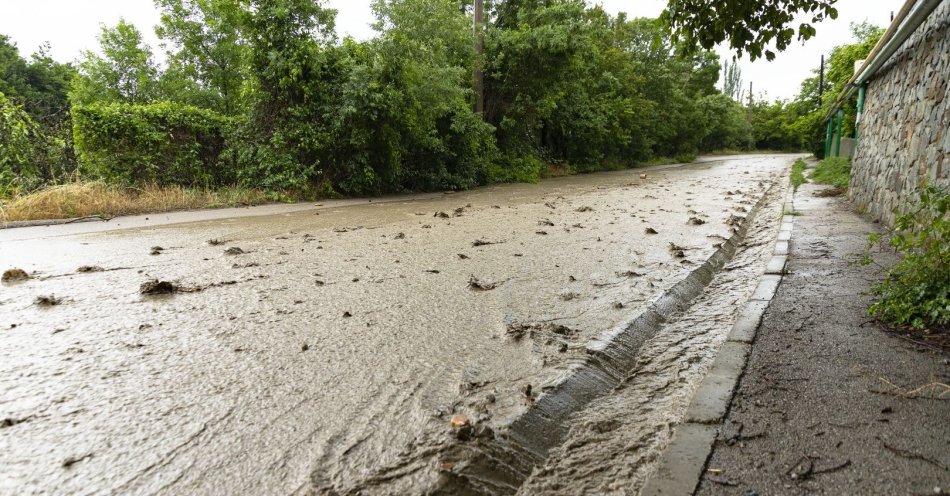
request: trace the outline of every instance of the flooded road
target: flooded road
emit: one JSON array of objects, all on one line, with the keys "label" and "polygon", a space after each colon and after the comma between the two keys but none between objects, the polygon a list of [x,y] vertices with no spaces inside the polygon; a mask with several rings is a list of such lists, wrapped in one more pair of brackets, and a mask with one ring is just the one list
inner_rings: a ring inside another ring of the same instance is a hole
[{"label": "flooded road", "polygon": [[[499,435],[588,354],[589,342],[625,322],[707,260],[773,185],[785,186],[790,156],[762,156],[711,159],[682,167],[623,171],[554,179],[535,185],[500,185],[462,193],[368,200],[328,201],[312,208],[276,206],[264,211],[163,214],[124,219],[121,226],[85,224],[0,231],[0,270],[23,268],[32,278],[0,286],[0,494],[59,493],[213,494],[360,493],[418,492],[442,474],[454,471],[454,461],[439,458],[447,444]],[[688,352],[663,361],[664,367],[687,368],[693,377],[670,398],[683,398],[703,371]],[[557,474],[572,461],[557,449],[550,465],[528,481],[539,488],[557,488],[543,474]],[[698,333],[675,344],[714,356],[719,337]],[[706,301],[723,323],[745,295],[739,289],[723,301]],[[656,408],[641,409],[644,427],[672,422],[660,401]],[[742,251],[750,260],[741,273],[752,279],[765,268],[753,251]],[[767,203],[772,216],[781,214],[783,190]],[[663,348],[653,343],[644,350],[659,357]],[[765,219],[759,237],[774,235]],[[610,403],[593,406],[610,412]]]}]

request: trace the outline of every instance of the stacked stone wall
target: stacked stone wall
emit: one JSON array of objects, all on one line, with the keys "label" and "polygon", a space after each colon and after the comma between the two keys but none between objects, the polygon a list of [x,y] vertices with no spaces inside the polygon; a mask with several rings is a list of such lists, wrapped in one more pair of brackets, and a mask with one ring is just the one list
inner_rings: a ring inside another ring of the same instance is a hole
[{"label": "stacked stone wall", "polygon": [[948,170],[950,166],[950,42],[950,0],[944,0],[918,29],[872,78],[867,87],[867,95],[851,175],[850,197],[860,209],[889,225],[894,222],[894,211],[916,197],[916,191],[923,182],[949,187]]}]

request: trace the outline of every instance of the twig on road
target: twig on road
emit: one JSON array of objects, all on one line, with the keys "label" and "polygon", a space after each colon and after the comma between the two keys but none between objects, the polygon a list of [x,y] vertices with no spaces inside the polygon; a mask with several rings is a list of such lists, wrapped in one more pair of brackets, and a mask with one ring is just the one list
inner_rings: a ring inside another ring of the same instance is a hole
[{"label": "twig on road", "polygon": [[944,470],[948,469],[942,465],[937,461],[918,453],[890,445],[878,436],[877,438],[882,444],[884,448],[898,456],[909,459],[913,459],[920,460],[935,466]]}]

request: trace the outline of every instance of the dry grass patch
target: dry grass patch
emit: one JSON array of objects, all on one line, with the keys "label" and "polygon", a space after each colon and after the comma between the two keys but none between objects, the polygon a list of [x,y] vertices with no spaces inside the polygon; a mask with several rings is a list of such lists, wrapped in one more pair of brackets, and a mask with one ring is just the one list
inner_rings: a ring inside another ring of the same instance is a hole
[{"label": "dry grass patch", "polygon": [[50,186],[34,192],[5,200],[0,208],[0,222],[77,218],[95,216],[109,218],[117,216],[188,209],[256,205],[279,200],[276,196],[258,190],[235,187],[208,189],[184,188],[176,186],[158,186],[154,185],[134,188],[119,187],[101,182],[76,182],[63,185]]}]

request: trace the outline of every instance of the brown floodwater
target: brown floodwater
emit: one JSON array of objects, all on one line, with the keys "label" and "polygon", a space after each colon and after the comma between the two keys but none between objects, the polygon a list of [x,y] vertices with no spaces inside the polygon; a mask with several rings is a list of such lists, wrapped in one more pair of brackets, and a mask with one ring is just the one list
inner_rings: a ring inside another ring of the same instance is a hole
[{"label": "brown floodwater", "polygon": [[[28,281],[2,283],[0,299],[0,493],[180,493],[253,494],[419,491],[452,465],[439,463],[439,449],[462,436],[450,421],[472,424],[472,436],[500,431],[585,358],[590,341],[625,322],[704,262],[773,184],[785,184],[790,155],[710,158],[687,166],[602,173],[547,180],[542,183],[492,186],[467,192],[141,216],[107,222],[0,230],[0,270],[18,267],[32,275]],[[698,334],[702,356],[712,355],[719,336]],[[157,280],[172,284],[151,286],[170,294],[142,294],[143,285]],[[645,412],[644,426],[665,417],[661,407]],[[540,474],[528,481],[540,488],[552,487]],[[738,305],[743,293],[717,305]],[[558,472],[556,459],[546,473]]]}]

